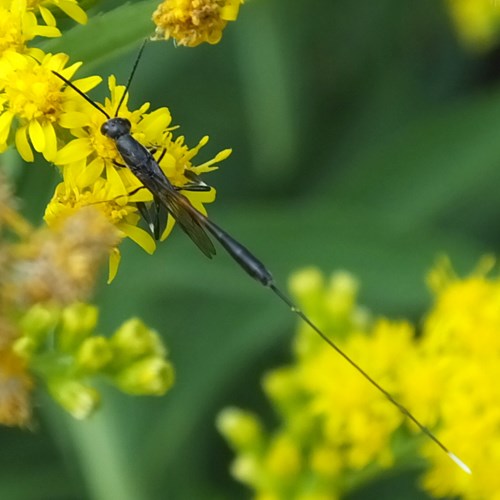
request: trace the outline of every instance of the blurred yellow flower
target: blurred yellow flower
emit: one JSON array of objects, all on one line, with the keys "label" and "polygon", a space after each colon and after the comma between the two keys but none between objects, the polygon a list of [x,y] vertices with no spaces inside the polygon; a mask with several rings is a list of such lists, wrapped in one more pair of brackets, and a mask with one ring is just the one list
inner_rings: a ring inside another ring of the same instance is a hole
[{"label": "blurred yellow flower", "polygon": [[499,40],[500,32],[500,3],[495,0],[447,0],[451,15],[459,35],[462,39],[465,45],[474,50],[483,50],[488,49],[492,46]]},{"label": "blurred yellow flower", "polygon": [[[449,281],[442,280],[434,306],[424,323],[421,347],[427,363],[435,367],[444,397],[434,399],[433,403],[441,423],[438,435],[469,464],[474,474],[466,479],[435,450],[426,444],[423,452],[432,464],[423,480],[423,486],[435,496],[458,496],[466,500],[500,498],[500,478],[498,474],[498,465],[500,458],[500,387],[498,382],[500,375],[500,277],[487,277],[487,272],[492,264],[492,258],[485,258],[471,275],[461,280],[448,273]],[[440,267],[450,266],[445,261]]]},{"label": "blurred yellow flower", "polygon": [[[231,469],[235,477],[252,488],[256,498],[296,499],[309,498],[336,499],[387,470],[402,465],[421,470],[423,457],[429,465],[422,478],[422,486],[435,497],[458,497],[468,500],[486,500],[499,498],[500,478],[497,473],[500,450],[500,278],[486,278],[493,262],[487,256],[467,278],[460,279],[445,259],[429,274],[429,282],[436,295],[436,302],[426,317],[418,337],[411,323],[382,318],[371,320],[365,310],[356,304],[357,282],[345,272],[337,273],[328,281],[316,270],[311,268],[295,274],[291,280],[291,286],[300,304],[338,345],[454,452],[466,461],[473,471],[471,476],[456,466],[434,442],[422,438],[420,431],[323,341],[301,322],[295,342],[295,359],[291,364],[266,374],[263,381],[265,391],[279,418],[276,428],[266,432],[257,416],[237,409],[221,413],[218,428],[238,454]],[[259,434],[245,432],[252,422]]]},{"label": "blurred yellow flower", "polygon": [[15,426],[28,426],[31,422],[31,394],[34,384],[32,377],[28,372],[27,366],[23,359],[10,349],[10,347],[4,346],[0,351],[0,425]]}]

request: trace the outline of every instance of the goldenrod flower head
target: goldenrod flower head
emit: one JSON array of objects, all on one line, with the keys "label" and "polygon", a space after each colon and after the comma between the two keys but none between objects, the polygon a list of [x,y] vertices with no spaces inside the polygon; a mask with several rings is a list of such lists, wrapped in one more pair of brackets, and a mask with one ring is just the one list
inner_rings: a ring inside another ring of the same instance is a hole
[{"label": "goldenrod flower head", "polygon": [[47,25],[39,25],[35,13],[29,11],[26,0],[0,0],[0,57],[7,51],[15,51],[19,53],[30,53],[31,51],[26,47],[26,43],[30,41],[37,36],[48,37],[56,37],[61,36],[60,32],[55,26],[55,22],[45,19]]},{"label": "goldenrod flower head", "polygon": [[[348,468],[361,468],[374,461],[383,466],[391,457],[388,448],[391,434],[401,425],[402,417],[397,408],[388,404],[384,397],[375,390],[353,371],[351,367],[325,344],[316,354],[303,361],[300,371],[300,378],[307,393],[314,395],[309,404],[312,412],[324,420],[324,440],[339,449],[343,461]],[[385,321],[378,321],[368,337],[365,333],[352,332],[347,342],[341,344],[341,348],[346,352],[373,377],[378,380],[392,393],[396,393],[395,373],[399,364],[404,361],[407,352],[412,350],[411,340],[412,330],[408,323],[395,324]],[[332,383],[332,380],[345,381],[342,383]]]},{"label": "goldenrod flower head", "polygon": [[20,246],[17,250],[19,257],[14,268],[14,277],[11,287],[18,292],[18,300],[24,303],[31,304],[40,302],[57,301],[60,305],[87,298],[96,280],[96,269],[107,258],[119,239],[116,230],[97,210],[89,207],[76,213],[51,229],[39,230],[30,241]]},{"label": "goldenrod flower head", "polygon": [[331,479],[338,475],[342,467],[342,461],[336,449],[330,445],[319,444],[312,451],[310,457],[310,467],[312,471],[320,477],[324,477],[326,479]]},{"label": "goldenrod flower head", "polygon": [[223,31],[229,21],[236,20],[240,6],[244,0],[166,0],[158,6],[153,16],[153,22],[157,25],[155,39],[166,39],[173,38],[178,45],[194,47],[204,42],[215,44],[221,40]]},{"label": "goldenrod flower head", "polygon": [[[356,304],[356,297],[358,290],[358,284],[354,277],[345,271],[334,272],[327,282],[317,268],[309,267],[293,274],[289,281],[289,286],[299,302],[309,315],[315,317],[319,327],[336,335],[344,336],[352,330],[357,329],[363,330],[367,328],[370,320],[369,315],[364,308]],[[295,351],[298,356],[309,356],[314,350],[323,348],[323,341],[318,337],[310,334],[310,328],[304,324],[299,324],[299,333],[295,342]]]},{"label": "goldenrod flower head", "polygon": [[[102,177],[96,177],[95,172],[101,168],[98,161],[94,161],[89,165],[79,162],[63,168],[63,181],[56,188],[53,196],[46,208],[44,218],[49,227],[58,226],[70,216],[76,214],[82,209],[89,208],[102,214],[113,227],[116,236],[115,245],[110,251],[110,258],[109,281],[113,279],[116,274],[120,256],[117,246],[123,237],[127,236],[149,253],[153,253],[156,246],[154,241],[150,234],[137,226],[140,218],[134,202],[144,200],[144,190],[132,196],[128,196],[126,189],[119,179],[118,174],[114,177],[118,182],[113,183]],[[110,167],[109,172],[114,173],[114,169]]]},{"label": "goldenrod flower head", "polygon": [[[443,278],[435,300],[435,304],[424,324],[421,348],[428,364],[434,366],[437,381],[442,389],[441,398],[432,398],[441,423],[440,439],[446,440],[449,447],[468,463],[473,471],[472,476],[466,478],[426,443],[424,454],[431,462],[431,466],[423,481],[425,488],[435,496],[458,496],[466,500],[496,498],[500,489],[500,479],[497,465],[500,458],[500,390],[498,383],[500,371],[500,280],[498,276],[488,277],[487,272],[492,263],[491,258],[485,258],[474,272],[462,280],[445,269],[444,274],[450,277],[447,283]],[[432,274],[442,273],[443,263]]]},{"label": "goldenrod flower head", "polygon": [[457,30],[465,45],[473,50],[485,50],[490,48],[499,40],[500,34],[500,4],[495,0],[448,0],[448,5]]},{"label": "goldenrod flower head", "polygon": [[[31,146],[48,160],[54,161],[57,150],[57,135],[56,128],[74,106],[71,101],[75,96],[66,89],[62,89],[61,81],[51,72],[56,71],[69,79],[81,64],[77,63],[65,68],[68,58],[65,54],[47,54],[37,51],[38,60],[29,56],[9,51],[0,60],[0,106],[0,150],[6,148],[11,128],[15,129],[15,145],[21,156],[27,161],[33,161],[33,154]],[[87,90],[94,87],[100,80],[96,76],[78,81],[79,85]]]},{"label": "goldenrod flower head", "polygon": [[237,408],[226,408],[219,413],[216,423],[217,428],[222,435],[238,450],[252,448],[260,444],[263,436],[261,423],[257,416],[252,413],[241,410]]},{"label": "goldenrod flower head", "polygon": [[56,22],[51,10],[47,7],[56,6],[68,16],[80,24],[87,24],[87,15],[83,9],[78,4],[78,0],[27,0],[28,9],[39,11],[41,16],[48,25],[55,26]]},{"label": "goldenrod flower head", "polygon": [[[75,92],[70,89],[79,101],[78,107],[61,117],[60,125],[70,130],[76,138],[59,150],[53,161],[63,169],[63,182],[57,187],[53,198],[46,209],[45,220],[51,225],[83,206],[92,205],[105,214],[109,221],[115,225],[122,235],[130,238],[150,254],[155,250],[155,243],[150,234],[137,226],[140,220],[136,202],[152,202],[154,196],[146,189],[141,189],[142,184],[123,163],[122,159],[116,148],[114,141],[100,133],[102,125],[107,119],[106,115],[88,104]],[[216,163],[228,157],[232,150],[223,150],[212,159],[199,165],[193,165],[193,159],[209,140],[205,137],[192,149],[185,144],[183,135],[174,139],[171,123],[171,116],[167,107],[148,112],[149,102],[134,111],[128,110],[128,94],[124,99],[119,110],[117,109],[125,90],[125,86],[117,85],[114,77],[109,78],[110,97],[105,100],[102,108],[108,116],[114,117],[118,111],[119,116],[128,119],[131,124],[131,134],[140,143],[155,150],[161,168],[174,186],[181,187],[188,183],[187,170],[198,175],[217,169]],[[207,213],[203,205],[215,199],[215,189],[204,192],[184,192],[192,205],[202,213]],[[114,276],[118,266],[119,254],[116,248],[110,264],[110,281]],[[169,218],[161,239],[165,239],[170,233],[175,222],[173,218]]]},{"label": "goldenrod flower head", "polygon": [[286,434],[277,434],[271,441],[266,455],[264,459],[264,467],[272,475],[281,480],[295,480],[302,466],[302,456],[300,448],[290,435]]}]

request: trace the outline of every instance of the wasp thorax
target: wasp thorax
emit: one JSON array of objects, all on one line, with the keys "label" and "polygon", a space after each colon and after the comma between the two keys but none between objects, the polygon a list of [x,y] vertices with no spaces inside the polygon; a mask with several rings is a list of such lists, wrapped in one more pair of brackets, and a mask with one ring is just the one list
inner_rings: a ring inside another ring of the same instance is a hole
[{"label": "wasp thorax", "polygon": [[130,133],[131,128],[131,124],[129,120],[124,118],[112,118],[103,123],[101,127],[101,133],[106,136],[112,139],[116,139],[122,136]]}]

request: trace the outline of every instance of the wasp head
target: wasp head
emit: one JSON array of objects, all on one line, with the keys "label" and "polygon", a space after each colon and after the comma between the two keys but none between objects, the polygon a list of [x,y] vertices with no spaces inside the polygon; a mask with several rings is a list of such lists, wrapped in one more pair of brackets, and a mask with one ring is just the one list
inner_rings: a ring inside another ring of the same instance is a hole
[{"label": "wasp head", "polygon": [[131,124],[129,120],[124,118],[112,118],[103,123],[100,130],[102,134],[112,139],[117,139],[122,136],[129,134],[131,129]]}]

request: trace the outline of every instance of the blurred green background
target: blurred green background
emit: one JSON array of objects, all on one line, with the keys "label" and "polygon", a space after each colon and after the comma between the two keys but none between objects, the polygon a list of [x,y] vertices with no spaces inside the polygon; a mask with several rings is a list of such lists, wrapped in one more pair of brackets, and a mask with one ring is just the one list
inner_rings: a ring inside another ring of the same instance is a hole
[{"label": "blurred green background", "polygon": [[[361,301],[376,313],[417,320],[432,301],[423,279],[439,254],[448,253],[459,272],[468,272],[484,252],[495,252],[500,244],[500,144],[497,127],[500,122],[499,52],[474,54],[460,45],[443,2],[434,0],[387,0],[356,2],[332,0],[250,0],[242,7],[238,21],[229,25],[220,45],[177,49],[170,43],[149,44],[131,89],[133,106],[149,100],[153,107],[168,106],[191,147],[206,133],[212,138],[201,154],[201,161],[230,146],[234,154],[205,180],[218,189],[218,200],[209,210],[212,218],[256,253],[269,266],[283,287],[291,271],[314,264],[328,273],[339,268],[350,270],[362,282]],[[215,415],[226,404],[253,408],[273,419],[259,388],[261,373],[290,359],[290,341],[297,321],[275,297],[247,277],[221,250],[215,261],[208,261],[178,229],[152,257],[126,241],[119,275],[110,287],[103,280],[94,300],[101,308],[101,330],[108,333],[133,314],[163,334],[178,374],[175,388],[163,398],[130,398],[105,389],[103,409],[87,423],[73,421],[43,395],[38,396],[35,431],[0,429],[0,498],[7,500],[91,500],[222,499],[249,498],[249,492],[230,478],[228,468],[232,455],[214,428]],[[79,74],[114,74],[125,83],[141,39],[151,31],[150,16],[156,3],[107,1],[86,27],[78,27],[44,46],[48,50],[63,51],[87,64]],[[21,165],[14,151],[7,158],[25,214],[38,224],[57,180],[55,169],[46,165]],[[428,498],[417,489],[414,474],[385,479],[353,495],[351,499]]]}]

